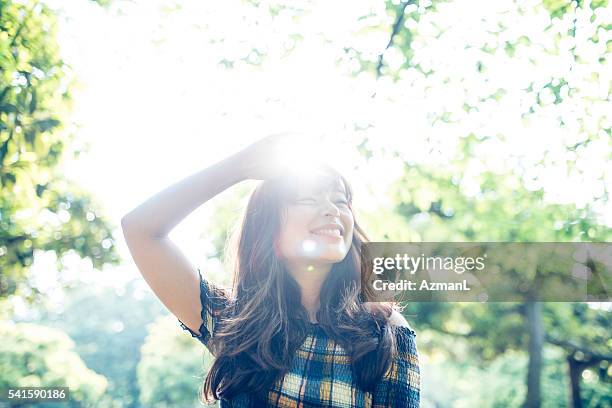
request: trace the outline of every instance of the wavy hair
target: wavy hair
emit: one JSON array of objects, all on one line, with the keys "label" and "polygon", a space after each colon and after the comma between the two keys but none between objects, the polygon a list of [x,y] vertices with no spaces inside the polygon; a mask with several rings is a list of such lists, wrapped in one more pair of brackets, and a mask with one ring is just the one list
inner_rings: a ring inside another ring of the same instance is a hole
[{"label": "wavy hair", "polygon": [[[241,220],[226,248],[226,254],[233,264],[233,280],[230,306],[210,342],[210,348],[216,358],[203,383],[200,398],[208,403],[221,399],[230,399],[243,392],[259,394],[263,398],[276,381],[289,370],[295,352],[308,335],[308,314],[302,304],[300,287],[274,252],[274,244],[282,226],[288,205],[296,196],[299,180],[290,176],[260,182],[251,194]],[[344,348],[351,358],[353,373],[359,386],[366,391],[372,391],[389,367],[397,349],[395,337],[388,319],[397,306],[396,302],[375,302],[375,296],[365,283],[369,277],[361,274],[361,266],[367,260],[362,251],[362,244],[369,240],[355,219],[353,238],[350,249],[343,260],[333,265],[322,286],[319,298],[321,306],[316,316],[321,328]],[[343,184],[347,193],[347,201],[352,212],[352,189],[344,177],[331,167],[325,165],[318,182],[329,181]]]}]

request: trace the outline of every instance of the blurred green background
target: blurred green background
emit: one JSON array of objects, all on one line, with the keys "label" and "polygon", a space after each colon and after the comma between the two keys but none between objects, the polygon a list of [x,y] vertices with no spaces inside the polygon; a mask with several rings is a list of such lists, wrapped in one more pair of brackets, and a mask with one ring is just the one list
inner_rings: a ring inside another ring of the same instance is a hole
[{"label": "blurred green background", "polygon": [[[12,386],[70,386],[71,404],[36,404],[41,406],[143,407],[198,406],[197,392],[212,359],[152,295],[130,259],[119,229],[119,218],[154,192],[275,129],[298,128],[342,149],[337,164],[354,186],[356,217],[374,241],[610,242],[612,221],[610,65],[612,12],[607,0],[577,1],[323,1],[241,0],[222,2],[176,1],[0,0],[0,390]],[[416,332],[421,362],[422,407],[612,407],[611,303],[408,303],[404,313]],[[170,236],[214,282],[230,284],[222,265],[224,243],[253,184],[246,182],[221,194],[175,229]]]}]

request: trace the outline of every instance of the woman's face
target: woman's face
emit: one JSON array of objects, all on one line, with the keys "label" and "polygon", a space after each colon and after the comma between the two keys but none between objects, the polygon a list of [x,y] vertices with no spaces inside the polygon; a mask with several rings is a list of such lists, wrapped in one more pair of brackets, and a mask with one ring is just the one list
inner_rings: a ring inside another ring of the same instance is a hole
[{"label": "woman's face", "polygon": [[324,186],[303,184],[298,189],[295,199],[288,205],[286,218],[277,240],[277,254],[290,263],[300,263],[316,265],[337,263],[343,260],[350,249],[353,237],[354,220],[352,212],[348,205],[346,191],[343,183],[338,180]]}]

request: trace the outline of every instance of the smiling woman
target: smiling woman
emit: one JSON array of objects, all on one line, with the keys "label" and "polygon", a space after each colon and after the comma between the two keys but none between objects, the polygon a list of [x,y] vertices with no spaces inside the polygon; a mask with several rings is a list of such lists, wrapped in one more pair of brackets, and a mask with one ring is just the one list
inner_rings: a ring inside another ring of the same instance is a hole
[{"label": "smiling woman", "polygon": [[[275,162],[280,142],[286,142],[287,136],[276,135],[262,140],[242,151],[162,191],[122,219],[125,236],[135,261],[145,279],[159,298],[178,319],[182,327],[206,346],[216,358],[205,379],[201,398],[209,402],[219,399],[222,407],[297,406],[418,407],[420,398],[420,382],[415,333],[397,311],[394,303],[369,303],[372,298],[360,289],[362,285],[360,247],[368,238],[356,221],[352,208],[352,191],[347,181],[330,166],[317,166],[300,176]],[[205,279],[167,238],[168,231],[196,207],[235,183],[249,178],[263,180],[253,191],[235,237],[233,283],[230,292]]]},{"label": "smiling woman", "polygon": [[[282,187],[289,194],[287,203],[285,220],[274,244],[277,256],[281,258],[294,278],[299,279],[305,267],[309,272],[309,277],[318,272],[320,279],[328,274],[332,264],[340,262],[346,255],[353,239],[354,219],[349,203],[350,198],[343,181],[337,175],[333,176],[332,170],[328,173],[322,172],[317,175],[310,175],[309,180],[290,178],[296,183]],[[313,288],[312,293],[318,293],[319,288]],[[314,278],[308,281],[313,282]]]}]

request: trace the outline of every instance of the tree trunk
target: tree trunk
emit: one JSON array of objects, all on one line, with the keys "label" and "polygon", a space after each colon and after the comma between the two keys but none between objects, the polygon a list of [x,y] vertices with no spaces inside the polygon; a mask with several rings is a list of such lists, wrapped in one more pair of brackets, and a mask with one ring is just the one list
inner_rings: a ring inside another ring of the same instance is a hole
[{"label": "tree trunk", "polygon": [[583,370],[581,364],[576,361],[573,354],[567,357],[569,368],[571,399],[571,406],[574,408],[582,408],[582,404],[580,392],[580,377]]},{"label": "tree trunk", "polygon": [[527,408],[539,408],[541,405],[541,390],[540,386],[542,366],[542,352],[544,337],[544,331],[542,317],[542,303],[531,301],[526,303],[526,314],[529,337],[529,343],[528,348],[529,358],[527,382],[527,394],[526,401],[524,405]]}]

